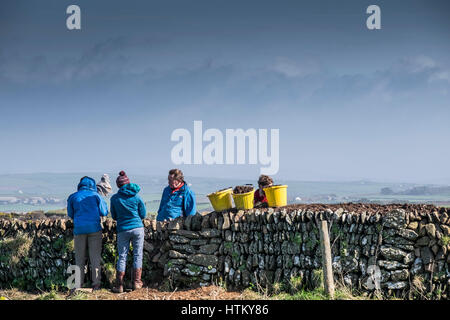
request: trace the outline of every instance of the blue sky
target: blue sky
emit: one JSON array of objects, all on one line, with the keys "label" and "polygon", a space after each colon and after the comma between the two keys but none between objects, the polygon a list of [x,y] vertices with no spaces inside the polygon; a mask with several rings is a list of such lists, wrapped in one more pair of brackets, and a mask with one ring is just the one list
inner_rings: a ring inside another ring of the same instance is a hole
[{"label": "blue sky", "polygon": [[[37,1],[3,0],[0,5],[0,173],[109,171],[124,169],[135,173],[164,174],[172,167],[170,152],[174,144],[169,137],[175,128],[185,128],[193,132],[193,120],[202,120],[205,129],[263,128],[280,130],[280,169],[276,177],[303,180],[348,180],[359,179],[428,183],[450,183],[450,56],[450,3],[446,1],[221,1],[82,1]],[[187,165],[182,167],[186,176],[257,177],[260,165],[228,166]],[[70,31],[65,28],[66,9],[69,4],[78,4],[82,12],[82,30]],[[369,31],[366,27],[366,7],[375,3],[381,7],[382,30]]]}]

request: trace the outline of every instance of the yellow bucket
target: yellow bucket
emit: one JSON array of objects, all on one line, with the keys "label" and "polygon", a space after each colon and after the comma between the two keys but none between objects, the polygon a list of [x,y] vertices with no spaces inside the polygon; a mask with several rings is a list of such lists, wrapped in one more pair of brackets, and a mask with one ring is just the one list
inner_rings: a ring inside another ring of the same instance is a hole
[{"label": "yellow bucket", "polygon": [[228,189],[223,190],[212,193],[207,195],[213,207],[216,212],[227,210],[232,208],[232,188],[228,188]]},{"label": "yellow bucket", "polygon": [[263,189],[266,195],[268,202],[268,206],[271,207],[277,207],[286,206],[287,204],[287,185],[277,185],[279,186],[274,186],[265,188]]},{"label": "yellow bucket", "polygon": [[251,191],[246,193],[236,194],[234,193],[232,194],[235,205],[238,210],[252,209],[253,208],[254,200],[254,195],[255,189]]}]

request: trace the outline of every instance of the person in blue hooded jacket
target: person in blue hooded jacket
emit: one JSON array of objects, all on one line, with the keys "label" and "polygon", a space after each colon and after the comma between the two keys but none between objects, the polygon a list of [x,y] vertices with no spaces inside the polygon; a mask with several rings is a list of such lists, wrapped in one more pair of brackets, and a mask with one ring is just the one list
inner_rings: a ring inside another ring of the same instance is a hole
[{"label": "person in blue hooded jacket", "polygon": [[133,289],[141,289],[143,284],[141,280],[142,270],[144,235],[144,226],[142,221],[146,216],[146,208],[142,199],[137,195],[141,188],[138,185],[130,182],[125,172],[121,171],[115,183],[119,189],[117,193],[111,197],[111,215],[113,219],[117,221],[117,235],[118,259],[116,269],[116,282],[113,288],[113,292],[118,293],[123,292],[123,281],[125,273],[127,257],[131,241],[133,248]]},{"label": "person in blue hooded jacket", "polygon": [[91,277],[93,290],[100,289],[101,277],[101,271],[100,266],[101,262],[102,236],[101,217],[108,214],[107,204],[97,192],[95,180],[86,176],[81,178],[78,187],[78,191],[70,195],[67,201],[67,210],[68,216],[74,221],[74,239],[75,261],[80,270],[81,279],[79,284],[83,285],[84,281],[84,275],[86,256],[86,247],[88,248],[89,254],[89,258],[91,265]]},{"label": "person in blue hooded jacket", "polygon": [[182,171],[178,169],[173,169],[169,171],[168,180],[169,185],[164,189],[158,211],[157,221],[161,221],[173,219],[182,216],[187,217],[187,216],[196,214],[196,200],[194,192],[191,190],[185,182]]}]

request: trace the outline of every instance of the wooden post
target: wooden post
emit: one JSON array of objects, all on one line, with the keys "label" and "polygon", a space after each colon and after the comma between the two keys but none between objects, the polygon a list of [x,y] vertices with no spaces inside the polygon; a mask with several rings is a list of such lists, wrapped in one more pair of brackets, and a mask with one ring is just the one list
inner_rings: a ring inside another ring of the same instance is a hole
[{"label": "wooden post", "polygon": [[321,244],[322,260],[324,283],[325,290],[328,295],[330,299],[334,299],[334,283],[332,267],[331,252],[330,242],[328,230],[328,225],[326,220],[322,220],[324,221],[319,221],[320,233]]}]

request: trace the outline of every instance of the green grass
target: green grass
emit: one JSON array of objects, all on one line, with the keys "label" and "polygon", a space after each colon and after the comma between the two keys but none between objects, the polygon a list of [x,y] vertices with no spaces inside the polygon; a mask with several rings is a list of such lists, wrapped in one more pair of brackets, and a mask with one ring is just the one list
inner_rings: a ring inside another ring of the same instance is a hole
[{"label": "green grass", "polygon": [[75,293],[67,298],[67,300],[88,300],[88,296],[85,292],[77,291]]},{"label": "green grass", "polygon": [[0,251],[2,254],[0,257],[0,261],[5,263],[9,263],[10,267],[14,267],[19,264],[22,259],[27,257],[32,243],[32,239],[24,235],[19,235],[14,238],[7,238],[0,241]]},{"label": "green grass", "polygon": [[450,242],[450,236],[442,236],[441,241],[444,246],[447,246]]},{"label": "green grass", "polygon": [[[271,295],[267,295],[263,293],[259,293],[254,291],[250,289],[246,289],[243,293],[243,297],[246,299],[257,300],[330,300],[329,296],[328,296],[323,288],[318,288],[311,290],[301,289],[293,293],[283,292],[279,292]],[[334,299],[337,300],[374,300],[365,296],[359,295],[353,295],[350,291],[345,288],[336,289]]]},{"label": "green grass", "polygon": [[43,294],[39,296],[36,300],[64,300],[64,299],[56,290],[52,290],[52,291]]}]

